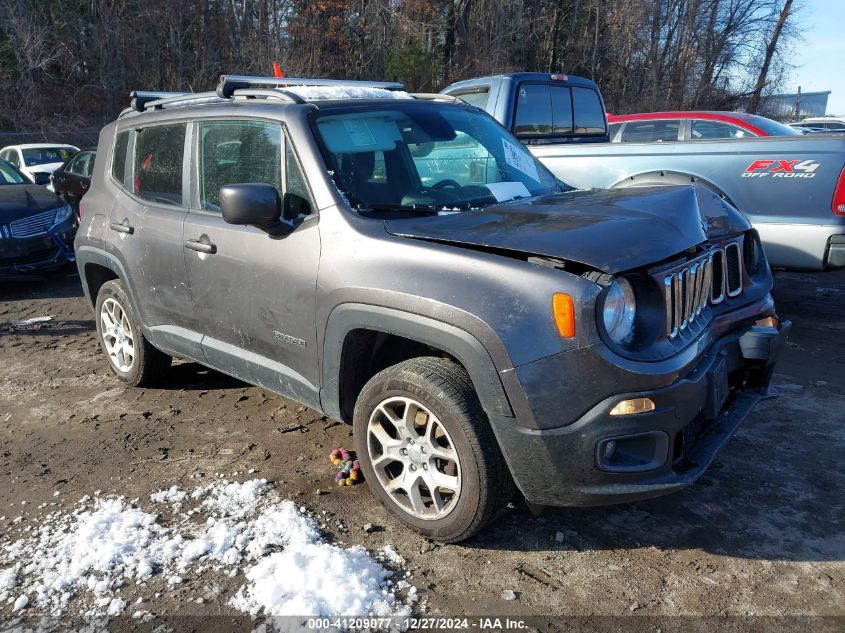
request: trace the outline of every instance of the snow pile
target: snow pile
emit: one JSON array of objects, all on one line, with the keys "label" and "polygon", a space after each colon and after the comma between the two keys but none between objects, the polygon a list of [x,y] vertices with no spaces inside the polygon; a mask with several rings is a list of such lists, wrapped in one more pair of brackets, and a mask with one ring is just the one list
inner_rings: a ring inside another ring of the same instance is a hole
[{"label": "snow pile", "polygon": [[151,495],[151,500],[156,503],[177,504],[181,503],[187,497],[187,493],[185,491],[179,490],[177,486],[173,486],[169,489],[159,491]]},{"label": "snow pile", "polygon": [[[0,602],[16,611],[36,609],[56,616],[71,608],[81,615],[120,615],[127,610],[126,591],[152,583],[166,592],[211,570],[233,576],[243,571],[247,581],[229,602],[235,608],[248,614],[319,616],[342,615],[410,615],[410,609],[398,595],[400,587],[389,579],[393,574],[361,547],[343,548],[325,541],[305,509],[279,497],[265,480],[256,479],[241,483],[222,480],[189,492],[174,487],[150,495],[154,503],[170,504],[174,514],[167,527],[154,515],[121,498],[83,497],[73,513],[53,512],[41,521],[30,537],[0,547]],[[400,566],[405,561],[389,546],[378,556]],[[182,505],[192,505],[192,510],[182,510]]]},{"label": "snow pile", "polygon": [[295,94],[307,101],[356,98],[361,99],[409,99],[413,98],[405,91],[346,85],[338,85],[334,86],[292,86],[282,88],[287,92]]},{"label": "snow pile", "polygon": [[203,499],[202,506],[213,512],[215,515],[240,518],[252,512],[260,500],[261,496],[269,489],[266,480],[260,479],[255,479],[242,483],[234,482],[230,483],[226,481],[218,482],[197,489],[190,495],[193,500]]},{"label": "snow pile", "polygon": [[40,527],[36,536],[4,547],[13,559],[22,562],[17,574],[23,581],[34,576],[37,580],[29,587],[34,593],[34,604],[56,613],[61,612],[76,591],[87,589],[97,596],[116,589],[123,578],[144,581],[152,575],[154,566],[162,564],[175,549],[167,537],[166,530],[156,523],[156,516],[128,506],[122,499],[98,499],[93,510],[87,511],[79,509],[72,516],[53,512]]},{"label": "snow pile", "polygon": [[333,614],[364,614],[384,617],[394,615],[410,615],[410,608],[404,607],[398,611],[395,596],[384,586],[390,574],[361,547],[342,549],[324,542],[306,544],[271,554],[245,572],[249,584],[241,589],[230,603],[240,610],[253,615],[262,611],[269,616],[325,616]]}]

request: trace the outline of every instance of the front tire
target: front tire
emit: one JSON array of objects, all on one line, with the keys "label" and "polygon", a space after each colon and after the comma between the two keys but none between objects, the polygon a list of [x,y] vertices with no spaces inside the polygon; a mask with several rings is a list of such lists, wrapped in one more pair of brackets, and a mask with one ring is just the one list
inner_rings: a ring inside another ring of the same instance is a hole
[{"label": "front tire", "polygon": [[377,374],[364,386],[355,406],[353,430],[358,457],[370,489],[388,510],[413,529],[434,540],[446,542],[457,542],[473,536],[492,520],[507,504],[513,491],[513,483],[503,457],[466,371],[463,367],[448,359],[425,357],[409,360],[390,367]]},{"label": "front tire", "polygon": [[162,375],[170,365],[172,358],[159,350],[147,341],[131,308],[131,304],[121,281],[113,279],[103,284],[98,292],[95,310],[97,332],[99,343],[113,373],[122,381],[133,386],[146,386]]}]

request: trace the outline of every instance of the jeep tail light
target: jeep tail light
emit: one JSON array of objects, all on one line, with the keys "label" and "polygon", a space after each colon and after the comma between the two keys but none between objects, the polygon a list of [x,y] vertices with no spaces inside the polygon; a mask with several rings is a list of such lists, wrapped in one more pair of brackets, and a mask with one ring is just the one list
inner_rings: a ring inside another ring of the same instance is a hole
[{"label": "jeep tail light", "polygon": [[575,323],[574,302],[570,295],[562,293],[554,293],[552,306],[554,320],[558,331],[561,337],[568,338],[573,338],[575,335]]},{"label": "jeep tail light", "polygon": [[836,186],[832,202],[832,210],[834,214],[841,216],[845,216],[845,167],[841,170]]}]

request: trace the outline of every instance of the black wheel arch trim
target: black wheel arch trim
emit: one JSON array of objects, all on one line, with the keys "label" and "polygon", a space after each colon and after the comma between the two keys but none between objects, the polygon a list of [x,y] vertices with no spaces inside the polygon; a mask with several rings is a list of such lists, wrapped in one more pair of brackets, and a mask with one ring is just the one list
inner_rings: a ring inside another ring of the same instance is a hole
[{"label": "black wheel arch trim", "polygon": [[343,349],[347,335],[354,330],[363,329],[401,336],[442,350],[453,356],[467,369],[483,408],[490,415],[510,418],[514,415],[491,355],[475,336],[455,326],[427,317],[395,309],[371,305],[346,303],[335,307],[328,317],[322,352],[320,401],[324,412],[331,417],[341,419],[341,396],[340,373]]},{"label": "black wheel arch trim", "polygon": [[93,310],[96,304],[97,297],[91,295],[89,281],[87,277],[86,268],[87,264],[96,264],[112,271],[120,281],[124,284],[135,315],[139,314],[135,303],[126,272],[120,260],[113,255],[102,249],[90,246],[78,246],[76,250],[76,261],[85,296]]}]

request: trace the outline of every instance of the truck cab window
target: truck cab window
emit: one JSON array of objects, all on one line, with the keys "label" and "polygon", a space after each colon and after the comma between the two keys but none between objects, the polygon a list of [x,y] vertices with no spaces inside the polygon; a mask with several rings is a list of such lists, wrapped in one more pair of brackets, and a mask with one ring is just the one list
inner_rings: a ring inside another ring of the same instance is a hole
[{"label": "truck cab window", "polygon": [[575,118],[575,134],[604,134],[606,130],[606,120],[604,110],[597,92],[590,88],[572,87],[572,102]]}]

